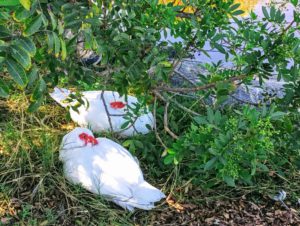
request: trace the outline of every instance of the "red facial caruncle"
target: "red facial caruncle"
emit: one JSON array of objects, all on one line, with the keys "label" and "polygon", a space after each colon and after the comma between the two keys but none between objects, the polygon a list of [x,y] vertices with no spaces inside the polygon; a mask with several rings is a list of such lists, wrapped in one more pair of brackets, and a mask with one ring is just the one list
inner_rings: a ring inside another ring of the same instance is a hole
[{"label": "red facial caruncle", "polygon": [[93,145],[97,145],[98,143],[97,139],[92,136],[87,134],[88,133],[81,133],[79,136],[80,139],[85,142],[85,146],[86,145],[89,143],[91,143]]},{"label": "red facial caruncle", "polygon": [[114,109],[121,109],[125,107],[126,105],[126,103],[124,103],[121,101],[113,101],[115,102],[110,102],[110,107]]}]

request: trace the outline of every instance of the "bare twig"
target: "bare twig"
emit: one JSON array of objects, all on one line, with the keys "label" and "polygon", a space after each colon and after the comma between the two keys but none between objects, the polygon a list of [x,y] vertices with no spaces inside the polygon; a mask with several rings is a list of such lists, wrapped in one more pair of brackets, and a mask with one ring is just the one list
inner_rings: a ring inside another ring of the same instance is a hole
[{"label": "bare twig", "polygon": [[199,99],[199,96],[191,94],[179,93],[170,91],[167,93],[173,94],[175,96],[179,96],[192,99]]},{"label": "bare twig", "polygon": [[178,107],[187,112],[197,116],[200,115],[200,114],[194,111],[193,111],[186,107],[181,104],[175,100],[171,99],[172,98],[165,97],[157,91],[155,90],[153,90],[154,95],[158,97],[158,98],[164,102],[170,102],[174,103]]},{"label": "bare twig", "polygon": [[[172,63],[172,69],[169,73],[169,77],[173,74],[177,66],[182,63],[181,60],[182,60],[182,56],[177,59],[174,59]],[[193,46],[195,41],[197,37],[197,34],[195,34],[191,41],[187,43],[186,47],[184,48],[184,52],[185,52],[189,50],[191,46]]]},{"label": "bare twig", "polygon": [[[182,92],[180,93],[188,92],[192,92],[204,90],[208,89],[213,88],[217,85],[218,82],[214,82],[205,85],[194,87],[180,88],[165,86],[156,87],[155,90],[160,91],[165,91]],[[242,75],[238,76],[232,77],[226,80],[221,81],[219,81],[224,83],[228,82],[231,82],[239,80],[241,80],[248,77],[250,75]]]},{"label": "bare twig", "polygon": [[288,31],[293,24],[294,24],[295,20],[292,20],[290,24],[283,30],[282,34],[283,36],[286,32],[287,31]]},{"label": "bare twig", "polygon": [[126,113],[122,114],[111,114],[109,115],[113,117],[114,116],[118,117],[125,116],[127,114]]},{"label": "bare twig", "polygon": [[112,132],[113,132],[113,128],[110,116],[109,110],[108,110],[104,96],[104,89],[101,93],[101,97],[106,113],[106,114],[108,118],[109,123],[111,131]]},{"label": "bare twig", "polygon": [[[101,93],[101,98],[107,115],[111,131],[112,133],[113,131],[114,133],[111,119],[111,115],[112,117],[117,116],[117,117],[119,116],[123,116],[127,114],[110,114],[107,106],[106,103],[104,96],[104,91],[105,93],[104,89]],[[131,127],[133,127],[134,131],[138,134],[139,133],[136,129],[134,125],[138,117],[136,117],[132,123],[131,123],[129,127],[125,128],[120,131],[117,132],[120,133],[130,128]]]},{"label": "bare twig", "polygon": [[191,14],[186,13],[182,12],[178,13],[177,12],[176,17],[184,18],[189,19],[193,18],[192,17]]},{"label": "bare twig", "polygon": [[243,100],[238,98],[233,95],[228,95],[235,100],[244,104],[247,104],[255,106],[259,106],[260,105],[256,103],[252,103],[248,101]]},{"label": "bare twig", "polygon": [[178,139],[178,136],[171,131],[168,126],[168,110],[169,102],[166,102],[164,112],[164,130],[168,133],[169,133],[170,136],[175,139]]},{"label": "bare twig", "polygon": [[174,59],[172,63],[172,68],[170,72],[169,73],[169,78],[172,76],[175,70],[175,69],[178,65],[179,64],[181,63],[181,59],[180,58],[178,59]]},{"label": "bare twig", "polygon": [[165,150],[168,149],[166,145],[164,143],[159,135],[158,130],[157,132],[157,127],[156,112],[157,96],[155,96],[154,103],[153,113],[154,119],[154,130],[156,137],[161,144],[164,148]]},{"label": "bare twig", "polygon": [[117,69],[112,70],[109,68],[101,72],[96,72],[95,70],[95,73],[96,75],[106,77],[106,76],[111,74],[111,73],[120,71],[120,68],[115,68]]},{"label": "bare twig", "polygon": [[[117,132],[120,133],[131,128],[132,126],[133,128],[136,133],[136,134],[140,134],[142,133],[138,132],[134,125],[138,118],[138,116],[136,116],[132,122],[131,122],[129,126]],[[125,116],[126,114],[126,113],[123,115],[119,115],[121,116]],[[112,116],[119,116],[117,115],[109,115]]]},{"label": "bare twig", "polygon": [[188,82],[194,86],[196,86],[196,82],[194,82],[194,81],[189,79],[182,73],[178,70],[175,69],[174,72],[175,73]]}]

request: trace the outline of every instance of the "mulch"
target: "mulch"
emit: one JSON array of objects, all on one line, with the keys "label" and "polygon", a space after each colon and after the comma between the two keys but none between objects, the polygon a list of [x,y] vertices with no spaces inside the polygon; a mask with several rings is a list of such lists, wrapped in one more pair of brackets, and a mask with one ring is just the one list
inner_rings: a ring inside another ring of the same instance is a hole
[{"label": "mulch", "polygon": [[185,225],[189,226],[206,225],[221,225],[219,226],[228,225],[260,226],[271,225],[277,226],[294,225],[300,225],[300,209],[299,207],[295,209],[291,208],[287,210],[281,204],[271,200],[266,199],[264,204],[257,204],[244,198],[239,198],[241,199],[232,201],[230,200],[208,202],[200,206],[189,204],[179,204],[172,200],[167,201],[169,205],[168,210],[164,210],[152,216],[152,221],[151,225]]},{"label": "mulch", "polygon": [[[139,211],[134,215],[133,220],[136,226],[152,225],[155,226],[174,226],[181,225],[186,226],[211,225],[228,226],[226,225],[260,226],[275,225],[273,226],[300,225],[300,207],[287,202],[289,209],[285,209],[281,204],[270,199],[262,198],[259,200],[260,204],[250,201],[248,198],[242,197],[237,200],[228,200],[208,201],[205,203],[197,205],[193,204],[181,203],[176,202],[172,197],[168,197],[165,204],[149,212]],[[0,225],[12,225],[12,223],[16,223],[20,220],[17,213],[21,208],[21,201],[15,198],[6,208],[6,214],[2,212],[0,219]],[[56,199],[56,203],[44,203],[44,205],[54,208],[59,203]],[[143,222],[145,215],[148,217],[147,223]],[[35,205],[34,210],[42,209]]]}]

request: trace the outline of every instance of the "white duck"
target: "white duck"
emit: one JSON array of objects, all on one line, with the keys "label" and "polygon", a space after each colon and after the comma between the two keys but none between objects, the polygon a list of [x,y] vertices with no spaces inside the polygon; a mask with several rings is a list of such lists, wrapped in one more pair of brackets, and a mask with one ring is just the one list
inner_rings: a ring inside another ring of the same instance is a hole
[{"label": "white duck", "polygon": [[[145,113],[133,118],[131,123],[124,129],[120,127],[127,121],[124,117],[129,106],[133,108],[138,102],[137,98],[128,95],[127,102],[125,102],[125,98],[120,96],[118,92],[108,91],[86,91],[82,92],[84,104],[79,107],[77,112],[70,108],[70,113],[72,120],[82,127],[88,127],[95,132],[111,131],[118,133],[122,136],[131,136],[137,134],[146,134],[153,128],[154,122],[153,114],[146,109],[144,109]],[[54,91],[49,95],[63,107],[73,106],[77,104],[77,100],[67,104],[66,100],[72,92],[66,89],[60,88],[54,88]]]},{"label": "white duck", "polygon": [[110,139],[104,138],[94,138],[93,134],[89,129],[83,128],[76,128],[63,137],[59,158],[64,164],[64,171],[65,175],[69,181],[75,184],[81,184],[84,188],[93,193],[102,195],[106,198],[114,202],[125,209],[132,211],[136,208],[147,210],[154,208],[154,203],[165,197],[162,192],[145,181],[141,170],[136,159],[123,147]]}]

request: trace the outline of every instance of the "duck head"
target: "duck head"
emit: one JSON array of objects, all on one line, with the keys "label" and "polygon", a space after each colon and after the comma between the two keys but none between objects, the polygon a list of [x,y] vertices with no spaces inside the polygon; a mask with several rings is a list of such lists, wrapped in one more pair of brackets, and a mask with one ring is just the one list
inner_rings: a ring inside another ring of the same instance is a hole
[{"label": "duck head", "polygon": [[63,137],[61,150],[62,149],[67,149],[83,147],[88,146],[93,146],[98,144],[98,142],[96,138],[94,138],[93,133],[89,130],[90,129],[77,127]]}]

